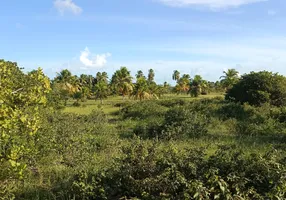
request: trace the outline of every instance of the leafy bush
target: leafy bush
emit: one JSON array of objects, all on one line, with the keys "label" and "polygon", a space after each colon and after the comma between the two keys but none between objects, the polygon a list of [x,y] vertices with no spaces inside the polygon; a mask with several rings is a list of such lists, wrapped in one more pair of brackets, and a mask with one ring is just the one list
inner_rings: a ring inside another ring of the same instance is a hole
[{"label": "leafy bush", "polygon": [[78,102],[75,102],[71,105],[74,107],[80,107],[82,105]]},{"label": "leafy bush", "polygon": [[122,111],[123,118],[145,119],[152,116],[163,116],[165,113],[167,109],[166,107],[160,105],[155,101],[141,101],[143,102],[138,102],[123,108]]},{"label": "leafy bush", "polygon": [[268,103],[275,106],[286,106],[286,78],[280,75],[265,71],[259,72],[252,72],[243,76],[238,83],[233,86],[233,88],[228,91],[226,95],[226,99],[237,102],[244,103],[248,102],[251,105],[259,106],[265,103]]},{"label": "leafy bush", "polygon": [[168,100],[163,100],[159,101],[159,104],[166,107],[170,107],[168,108],[173,107],[178,105],[182,106],[187,104],[190,102],[180,99],[170,99]]},{"label": "leafy bush", "polygon": [[162,137],[170,139],[175,138],[179,138],[183,136],[194,137],[200,137],[206,135],[208,131],[207,128],[209,121],[207,117],[203,114],[196,112],[192,111],[192,109],[185,107],[179,107],[179,106],[171,109],[166,113],[165,117],[165,121],[163,127]]},{"label": "leafy bush", "polygon": [[184,151],[179,151],[172,147],[162,151],[156,148],[156,143],[149,145],[141,142],[137,142],[128,147],[123,149],[124,157],[115,161],[114,165],[110,168],[99,172],[83,172],[78,174],[75,179],[71,193],[73,194],[76,199],[199,199],[244,199],[248,200],[255,199],[284,199],[286,194],[286,177],[284,161],[285,157],[276,156],[280,153],[276,151],[270,151],[263,155],[256,154],[246,155],[234,146],[222,147],[210,156],[206,157],[205,150],[201,149],[192,149]]},{"label": "leafy bush", "polygon": [[150,138],[156,138],[160,137],[162,129],[162,125],[164,120],[164,118],[160,117],[152,117],[150,118],[146,119],[148,120],[141,121],[137,124],[133,131],[136,135],[140,137],[145,139]]}]

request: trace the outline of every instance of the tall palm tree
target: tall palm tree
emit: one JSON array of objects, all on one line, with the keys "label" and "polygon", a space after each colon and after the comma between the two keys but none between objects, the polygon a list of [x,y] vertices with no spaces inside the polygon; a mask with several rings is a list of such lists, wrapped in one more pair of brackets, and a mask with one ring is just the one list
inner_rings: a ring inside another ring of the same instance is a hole
[{"label": "tall palm tree", "polygon": [[100,73],[102,72],[98,72],[96,75],[96,82],[101,82],[102,81],[106,83],[107,85],[108,81],[108,74],[105,72]]},{"label": "tall palm tree", "polygon": [[108,86],[106,82],[105,81],[101,81],[97,83],[94,88],[95,95],[96,99],[100,99],[101,103],[102,105],[103,103],[103,99],[106,99],[108,95]]},{"label": "tall palm tree", "polygon": [[158,98],[157,93],[158,93],[157,89],[158,89],[157,85],[154,83],[149,84],[147,80],[143,77],[139,77],[141,78],[138,78],[136,83],[134,87],[133,94],[134,99],[140,100],[140,101],[145,99],[149,99]]},{"label": "tall palm tree", "polygon": [[137,71],[136,78],[137,79],[142,78],[140,77],[144,77],[143,71],[142,70],[138,70],[140,71]]},{"label": "tall palm tree", "polygon": [[132,77],[130,74],[130,71],[125,67],[121,67],[120,70],[117,70],[112,77],[111,81],[111,85],[116,89],[117,93],[119,93],[123,98],[124,100],[125,96],[126,96],[131,94],[133,90]]},{"label": "tall palm tree", "polygon": [[79,83],[77,82],[77,78],[76,76],[72,76],[72,74],[69,70],[65,69],[66,70],[62,70],[59,74],[58,72],[57,75],[54,81],[60,85],[63,90],[67,90],[70,95],[72,95],[76,92],[77,92],[79,87]]},{"label": "tall palm tree", "polygon": [[72,73],[67,69],[62,70],[61,72],[57,73],[57,75],[55,79],[56,82],[67,83],[69,83],[70,79],[71,81]]},{"label": "tall palm tree", "polygon": [[205,84],[204,86],[204,81],[202,77],[199,75],[195,75],[193,79],[191,80],[190,84],[189,93],[190,93],[192,97],[198,97],[202,92],[202,84],[204,88],[205,87],[207,86]]},{"label": "tall palm tree", "polygon": [[148,76],[148,82],[153,82],[154,80],[155,74],[153,69],[149,69]]},{"label": "tall palm tree", "polygon": [[187,93],[189,91],[190,85],[190,75],[186,74],[185,73],[182,77],[177,80],[177,84],[174,89],[175,89],[175,90],[177,94],[182,93]]},{"label": "tall palm tree", "polygon": [[231,88],[234,84],[238,82],[239,78],[239,72],[237,70],[233,69],[228,69],[227,71],[223,71],[223,72],[225,75],[220,77],[222,83],[226,90]]},{"label": "tall palm tree", "polygon": [[182,78],[185,79],[190,79],[191,78],[189,74],[183,74]]},{"label": "tall palm tree", "polygon": [[180,72],[178,70],[174,70],[172,77],[173,80],[178,81],[180,78]]}]

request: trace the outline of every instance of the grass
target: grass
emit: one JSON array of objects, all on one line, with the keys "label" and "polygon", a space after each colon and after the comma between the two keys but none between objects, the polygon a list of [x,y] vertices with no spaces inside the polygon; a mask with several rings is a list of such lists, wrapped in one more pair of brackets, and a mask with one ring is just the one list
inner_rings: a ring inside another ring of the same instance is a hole
[{"label": "grass", "polygon": [[[83,115],[87,115],[91,113],[94,109],[102,108],[104,112],[108,115],[111,115],[116,112],[120,110],[120,109],[121,108],[113,106],[117,103],[118,103],[134,101],[136,100],[127,99],[123,100],[122,97],[118,96],[112,96],[102,102],[104,103],[102,105],[99,100],[95,101],[96,100],[88,100],[84,102],[80,102],[81,106],[79,107],[75,107],[71,105],[76,101],[74,100],[69,100],[67,104],[67,106],[64,110],[64,112],[71,113],[73,113]],[[178,95],[174,94],[169,94],[165,95],[160,99],[182,99],[192,101],[196,99],[213,98],[219,97],[223,97],[223,94],[216,93],[212,93],[207,95],[202,95],[197,98],[194,98],[189,95],[183,94]]]}]

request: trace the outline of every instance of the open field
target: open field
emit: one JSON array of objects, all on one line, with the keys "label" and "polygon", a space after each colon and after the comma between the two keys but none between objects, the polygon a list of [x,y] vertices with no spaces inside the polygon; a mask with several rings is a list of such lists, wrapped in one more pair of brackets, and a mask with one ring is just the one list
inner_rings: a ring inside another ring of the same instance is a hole
[{"label": "open field", "polygon": [[[75,102],[72,100],[68,101],[67,106],[64,110],[64,112],[70,113],[81,114],[89,114],[95,109],[102,108],[105,113],[107,114],[111,114],[115,112],[119,111],[119,107],[115,107],[114,105],[118,103],[127,102],[137,102],[140,100],[135,100],[129,99],[127,98],[123,100],[121,96],[116,96],[114,97],[112,96],[107,99],[103,101],[103,105],[99,100],[87,100],[83,102],[80,102],[81,106],[79,107],[75,107],[71,105]],[[207,99],[220,97],[223,98],[223,94],[215,93],[214,93],[206,95],[195,98],[194,98],[189,95],[182,94],[178,95],[174,94],[167,94],[161,97],[159,100],[170,99],[180,99],[188,101],[191,101],[199,99]]]}]

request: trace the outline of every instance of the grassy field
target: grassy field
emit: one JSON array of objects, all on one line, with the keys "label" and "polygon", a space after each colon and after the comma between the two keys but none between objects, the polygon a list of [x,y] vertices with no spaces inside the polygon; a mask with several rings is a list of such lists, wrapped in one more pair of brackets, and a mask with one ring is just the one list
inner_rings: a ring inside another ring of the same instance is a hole
[{"label": "grassy field", "polygon": [[[71,105],[76,101],[74,100],[69,100],[67,104],[67,106],[64,110],[64,112],[68,113],[72,113],[84,115],[90,114],[94,109],[102,108],[104,112],[108,115],[118,111],[121,108],[113,106],[117,103],[128,102],[136,102],[137,100],[128,99],[124,99],[124,101],[121,96],[116,96],[114,97],[108,97],[108,99],[104,100],[102,105],[99,100],[88,100],[84,102],[80,102],[81,106],[79,107],[75,107]],[[197,98],[194,98],[189,95],[183,95],[169,94],[165,95],[159,99],[181,99],[190,101],[207,98],[207,99],[212,98],[220,97],[223,98],[223,94],[213,93],[206,95],[202,95]]]}]

